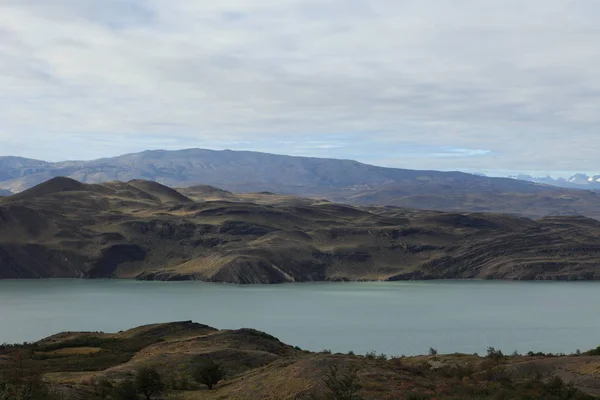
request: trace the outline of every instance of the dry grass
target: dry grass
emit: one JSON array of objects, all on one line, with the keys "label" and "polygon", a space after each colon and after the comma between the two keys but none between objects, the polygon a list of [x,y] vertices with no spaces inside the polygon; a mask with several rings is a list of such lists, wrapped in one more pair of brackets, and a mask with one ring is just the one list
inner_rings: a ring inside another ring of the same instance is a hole
[{"label": "dry grass", "polygon": [[[351,367],[358,368],[358,377],[363,388],[361,394],[365,399],[376,400],[402,399],[408,393],[437,394],[439,399],[488,399],[489,397],[468,397],[468,393],[495,389],[499,383],[491,379],[497,369],[513,380],[512,390],[535,373],[543,373],[545,377],[558,376],[592,394],[600,388],[599,357],[586,356],[574,357],[507,357],[496,361],[471,355],[457,354],[386,359],[377,357],[304,352],[291,347],[266,334],[249,329],[217,331],[209,327],[188,322],[149,325],[114,334],[69,333],[55,336],[38,343],[35,347],[54,346],[52,363],[35,357],[29,358],[27,347],[21,350],[26,364],[42,372],[47,382],[88,394],[85,400],[100,400],[94,397],[98,382],[107,381],[115,383],[133,376],[138,368],[149,365],[155,367],[167,382],[179,382],[184,378],[191,382],[191,368],[198,359],[211,359],[220,364],[228,375],[212,392],[193,383],[184,391],[176,388],[169,394],[168,399],[183,400],[205,399],[217,400],[309,400],[313,394],[323,394],[325,390],[322,379],[333,365],[344,371]],[[137,348],[130,358],[96,371],[86,370],[83,363],[80,370],[69,370],[77,360],[87,360],[102,353],[119,361],[119,354],[113,350]],[[98,346],[71,346],[81,340],[102,340]],[[86,348],[103,349],[90,354],[82,350]],[[0,371],[11,366],[0,362]]]},{"label": "dry grass", "polygon": [[39,352],[39,354],[54,355],[64,355],[62,356],[71,355],[87,355],[97,353],[103,350],[98,347],[74,347],[72,348],[64,348],[46,352]]}]

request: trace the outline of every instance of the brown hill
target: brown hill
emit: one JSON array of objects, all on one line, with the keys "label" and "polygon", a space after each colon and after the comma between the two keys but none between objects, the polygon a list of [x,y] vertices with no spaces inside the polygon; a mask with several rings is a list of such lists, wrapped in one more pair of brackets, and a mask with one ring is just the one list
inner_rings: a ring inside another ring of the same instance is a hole
[{"label": "brown hill", "polygon": [[12,200],[19,199],[26,199],[46,196],[52,194],[73,191],[81,191],[87,186],[73,179],[63,177],[57,177],[51,179],[23,192],[14,195]]},{"label": "brown hill", "polygon": [[199,189],[189,191],[187,197],[157,183],[136,181],[88,185],[59,177],[20,194],[0,199],[0,278],[77,277],[104,277],[164,280],[198,280],[240,283],[272,283],[329,280],[389,280],[445,278],[462,279],[598,279],[600,222],[582,217],[555,217],[536,220],[513,216],[482,213],[469,214],[414,210],[391,207],[354,207],[319,201],[262,193],[237,195],[203,188],[202,193],[210,192],[211,201],[192,201]]},{"label": "brown hill", "polygon": [[[292,400],[326,399],[331,392],[323,380],[334,366],[339,372],[337,383],[341,382],[349,370],[357,371],[351,381],[360,385],[359,395],[365,399],[379,400],[396,399],[434,399],[447,400],[470,399],[559,399],[590,400],[600,393],[600,380],[597,373],[600,363],[597,350],[584,354],[565,356],[537,354],[505,356],[492,350],[487,357],[461,354],[407,357],[370,354],[365,355],[318,353],[307,352],[283,343],[273,336],[252,329],[220,330],[189,321],[150,325],[118,333],[84,332],[67,332],[51,336],[36,343],[12,346],[0,346],[0,379],[7,376],[7,382],[21,382],[29,370],[39,371],[45,380],[62,394],[61,399],[78,400],[106,400],[115,387],[127,379],[131,379],[141,367],[154,367],[166,384],[165,398],[173,399]],[[212,391],[196,383],[192,377],[195,366],[208,360],[218,363],[225,372],[225,376]]]}]

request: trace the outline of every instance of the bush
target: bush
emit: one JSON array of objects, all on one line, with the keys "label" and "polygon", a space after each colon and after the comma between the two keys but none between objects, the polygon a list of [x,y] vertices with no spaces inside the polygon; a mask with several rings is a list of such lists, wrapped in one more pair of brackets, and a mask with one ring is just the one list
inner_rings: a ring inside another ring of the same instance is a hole
[{"label": "bush", "polygon": [[40,375],[34,373],[21,370],[18,374],[16,373],[12,375],[0,377],[0,400],[57,400],[60,398],[59,394],[51,390],[42,380]]},{"label": "bush", "polygon": [[432,347],[430,347],[429,350],[429,354],[430,356],[434,356],[438,355],[438,350]]},{"label": "bush", "polygon": [[358,394],[362,387],[359,382],[358,377],[358,371],[354,368],[350,368],[346,374],[339,374],[339,370],[337,366],[331,366],[323,381],[328,390],[325,396],[325,400],[363,400]]},{"label": "bush", "polygon": [[504,357],[504,355],[502,351],[501,350],[497,350],[493,347],[488,347],[486,353],[487,351],[487,353],[486,357],[493,360],[497,362],[501,361]]},{"label": "bush", "polygon": [[143,394],[147,400],[151,400],[151,396],[160,394],[164,391],[165,387],[162,381],[159,373],[154,369],[150,367],[141,367],[137,372],[135,378],[135,387],[139,393]]},{"label": "bush", "polygon": [[17,351],[12,364],[9,368],[0,372],[0,400],[57,400],[61,398],[60,394],[52,390],[42,379],[41,374],[34,370],[28,369],[23,367],[22,357],[21,353]]},{"label": "bush", "polygon": [[193,377],[198,383],[203,384],[207,386],[209,390],[212,390],[213,386],[223,379],[225,375],[225,373],[221,366],[217,364],[212,360],[208,360],[201,363],[197,365],[193,372]]}]

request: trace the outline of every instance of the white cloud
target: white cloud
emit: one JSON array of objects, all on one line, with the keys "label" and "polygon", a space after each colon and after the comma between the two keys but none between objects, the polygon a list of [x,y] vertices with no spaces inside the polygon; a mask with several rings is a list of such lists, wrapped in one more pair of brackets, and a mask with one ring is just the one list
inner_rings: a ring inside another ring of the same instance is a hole
[{"label": "white cloud", "polygon": [[[357,158],[363,161],[402,167],[456,169],[595,170],[600,149],[600,29],[600,3],[594,0],[565,1],[561,0],[434,0],[430,1],[372,0],[223,0],[212,2],[145,0],[0,0],[0,152],[47,158],[88,158],[154,147],[232,147],[296,154]],[[429,157],[405,157],[419,146],[438,146]]]}]

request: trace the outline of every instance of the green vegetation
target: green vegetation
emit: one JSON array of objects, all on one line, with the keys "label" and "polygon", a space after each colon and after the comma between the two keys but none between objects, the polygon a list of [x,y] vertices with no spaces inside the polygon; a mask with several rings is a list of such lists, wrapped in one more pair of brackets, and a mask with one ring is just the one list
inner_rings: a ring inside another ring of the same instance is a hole
[{"label": "green vegetation", "polygon": [[209,390],[212,390],[214,385],[218,384],[225,376],[225,372],[221,366],[217,364],[212,360],[205,360],[198,363],[193,372],[193,377],[197,382],[201,384],[206,385]]},{"label": "green vegetation", "polygon": [[135,381],[135,387],[139,393],[143,394],[146,400],[151,400],[152,396],[157,395],[161,393],[165,390],[165,386],[162,380],[160,375],[154,368],[148,367],[142,367],[136,372]]},{"label": "green vegetation", "polygon": [[58,392],[53,390],[42,380],[40,375],[34,372],[17,368],[11,372],[4,372],[0,377],[0,400],[60,400],[64,397]]},{"label": "green vegetation", "polygon": [[326,400],[363,400],[358,394],[362,387],[359,382],[357,369],[353,367],[344,373],[340,373],[338,366],[331,366],[323,381],[328,390],[324,398]]}]

